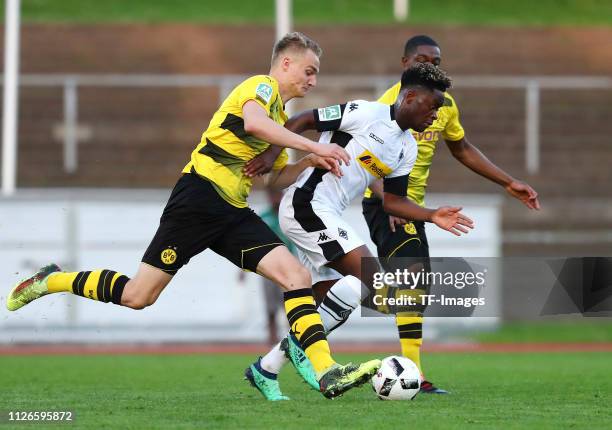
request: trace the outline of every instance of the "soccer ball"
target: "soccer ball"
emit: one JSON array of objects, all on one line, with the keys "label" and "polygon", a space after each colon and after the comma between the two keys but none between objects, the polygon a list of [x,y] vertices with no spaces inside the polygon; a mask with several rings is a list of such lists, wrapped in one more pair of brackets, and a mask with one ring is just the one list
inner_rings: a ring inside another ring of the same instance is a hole
[{"label": "soccer ball", "polygon": [[399,356],[391,356],[383,359],[381,367],[378,371],[372,378],[372,385],[375,392],[380,399],[385,400],[412,400],[419,392],[422,381],[421,373],[415,363],[407,358]]}]

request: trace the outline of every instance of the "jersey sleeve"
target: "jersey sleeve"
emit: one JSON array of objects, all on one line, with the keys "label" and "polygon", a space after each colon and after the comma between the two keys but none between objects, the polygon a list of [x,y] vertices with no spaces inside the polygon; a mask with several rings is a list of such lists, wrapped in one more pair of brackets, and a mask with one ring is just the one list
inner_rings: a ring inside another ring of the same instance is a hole
[{"label": "jersey sleeve", "polygon": [[260,75],[249,78],[236,88],[237,94],[237,102],[241,108],[247,101],[253,100],[265,109],[268,114],[270,113],[272,103],[276,100],[277,95],[277,90],[271,79],[264,75]]},{"label": "jersey sleeve", "polygon": [[341,130],[350,133],[362,128],[373,120],[377,114],[375,107],[376,103],[369,102],[362,100],[354,100],[346,103],[313,110],[314,114],[317,131],[321,132]]},{"label": "jersey sleeve", "polygon": [[401,82],[398,82],[397,84],[387,90],[377,101],[384,104],[390,105],[394,104],[396,100],[400,90],[401,84]]},{"label": "jersey sleeve", "polygon": [[449,108],[449,118],[442,133],[443,139],[450,141],[456,141],[460,140],[464,137],[465,133],[459,119],[459,111],[457,106],[455,102],[452,97],[447,94],[445,94],[444,106]]}]

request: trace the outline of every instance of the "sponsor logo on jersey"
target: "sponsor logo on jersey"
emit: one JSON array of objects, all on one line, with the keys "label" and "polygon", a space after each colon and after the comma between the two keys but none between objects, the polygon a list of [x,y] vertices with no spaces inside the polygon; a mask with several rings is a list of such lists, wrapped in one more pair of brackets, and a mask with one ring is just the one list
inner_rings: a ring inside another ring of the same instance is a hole
[{"label": "sponsor logo on jersey", "polygon": [[384,140],[372,133],[370,133],[369,136],[371,138],[377,142],[381,144],[384,144]]},{"label": "sponsor logo on jersey", "polygon": [[356,103],[350,103],[349,108],[349,113],[354,111],[354,110],[358,109],[359,105]]},{"label": "sponsor logo on jersey", "polygon": [[318,111],[319,121],[329,121],[336,120],[341,118],[341,110],[340,105],[335,105],[323,108],[319,108]]},{"label": "sponsor logo on jersey", "polygon": [[330,237],[326,235],[326,233],[325,232],[321,232],[319,235],[318,241],[317,242],[319,243],[325,241],[330,240]]},{"label": "sponsor logo on jersey", "polygon": [[268,84],[264,83],[260,83],[256,88],[256,97],[265,104],[268,104],[270,100],[273,93],[273,91],[272,87]]},{"label": "sponsor logo on jersey", "polygon": [[338,233],[340,237],[346,240],[348,240],[348,234],[346,230],[339,228],[338,229]]},{"label": "sponsor logo on jersey", "polygon": [[419,133],[415,132],[411,132],[415,140],[420,141],[438,141],[440,137],[440,131],[435,131],[428,130]]},{"label": "sponsor logo on jersey", "polygon": [[164,264],[169,265],[173,264],[176,260],[177,258],[177,254],[175,250],[175,248],[170,247],[162,251],[161,256],[161,260]]},{"label": "sponsor logo on jersey", "polygon": [[375,177],[381,179],[383,178],[392,172],[392,169],[385,164],[381,161],[373,154],[369,151],[366,150],[359,155],[357,159],[361,166],[363,167],[371,174]]}]

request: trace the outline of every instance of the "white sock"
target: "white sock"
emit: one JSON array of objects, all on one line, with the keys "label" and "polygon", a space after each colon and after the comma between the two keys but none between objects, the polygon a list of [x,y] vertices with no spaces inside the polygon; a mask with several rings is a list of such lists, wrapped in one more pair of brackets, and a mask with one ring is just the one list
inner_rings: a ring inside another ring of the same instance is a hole
[{"label": "white sock", "polygon": [[360,305],[361,297],[361,288],[362,284],[360,280],[354,276],[350,275],[342,278],[335,283],[328,292],[318,308],[326,333],[331,332],[346,321],[354,309]]},{"label": "white sock", "polygon": [[261,360],[260,364],[263,369],[274,374],[278,374],[283,366],[289,361],[286,357],[284,353],[280,348],[280,342],[272,348]]}]

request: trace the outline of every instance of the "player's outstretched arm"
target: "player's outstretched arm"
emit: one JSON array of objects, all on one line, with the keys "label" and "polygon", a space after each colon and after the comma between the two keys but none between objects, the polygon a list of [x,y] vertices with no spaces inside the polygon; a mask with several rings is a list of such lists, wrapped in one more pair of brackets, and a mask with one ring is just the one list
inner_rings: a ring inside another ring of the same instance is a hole
[{"label": "player's outstretched arm", "polygon": [[351,160],[347,152],[339,146],[334,144],[324,144],[318,143],[292,132],[275,122],[267,116],[266,111],[257,102],[250,100],[245,103],[243,107],[243,116],[245,132],[271,144],[300,150],[318,155],[322,157],[330,157],[335,159],[340,163],[344,162],[348,165]]},{"label": "player's outstretched arm", "polygon": [[[265,174],[270,172],[276,159],[280,154],[283,148],[280,146],[272,145],[260,154],[247,162],[243,170],[244,174],[249,177],[253,177]],[[309,129],[316,129],[316,123],[313,111],[309,110],[298,114],[290,118],[285,125],[285,128],[295,133],[300,134]]]},{"label": "player's outstretched arm", "polygon": [[540,205],[537,192],[530,186],[526,183],[515,179],[488,159],[488,158],[464,137],[457,141],[445,141],[452,154],[456,159],[476,173],[502,186],[509,194],[522,202],[530,209],[540,209]]},{"label": "player's outstretched arm", "polygon": [[330,171],[338,177],[343,176],[338,163],[334,158],[328,157],[327,158],[318,156],[314,154],[310,154],[300,159],[297,163],[288,164],[280,170],[272,170],[265,178],[265,185],[270,188],[275,189],[282,189],[286,188],[294,183],[301,172],[309,167],[315,167],[325,169]]},{"label": "player's outstretched arm", "polygon": [[443,206],[435,210],[421,207],[414,203],[404,196],[386,192],[384,192],[383,207],[385,212],[391,215],[409,220],[431,222],[435,224],[440,228],[448,231],[458,236],[462,233],[468,233],[469,229],[473,228],[474,224],[472,220],[460,212],[462,208],[458,207]]}]

